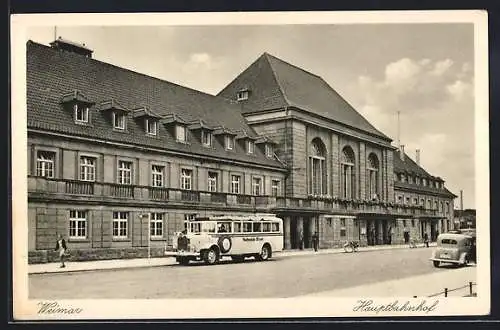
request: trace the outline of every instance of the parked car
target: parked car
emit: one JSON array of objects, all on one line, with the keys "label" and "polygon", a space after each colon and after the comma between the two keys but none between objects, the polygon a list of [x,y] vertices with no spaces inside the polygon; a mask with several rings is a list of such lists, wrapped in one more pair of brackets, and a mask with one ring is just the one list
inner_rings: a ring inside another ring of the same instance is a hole
[{"label": "parked car", "polygon": [[443,263],[447,263],[465,266],[472,262],[476,262],[476,245],[475,236],[461,233],[443,233],[438,236],[437,241],[437,246],[434,250],[430,259],[433,263],[434,267],[439,267]]}]

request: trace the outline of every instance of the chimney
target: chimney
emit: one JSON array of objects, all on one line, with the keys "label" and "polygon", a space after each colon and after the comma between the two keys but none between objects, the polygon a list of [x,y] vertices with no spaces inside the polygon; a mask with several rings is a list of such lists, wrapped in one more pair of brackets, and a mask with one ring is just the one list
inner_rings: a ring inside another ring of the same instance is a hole
[{"label": "chimney", "polygon": [[400,152],[399,150],[401,160],[403,161],[405,160],[405,156],[404,149],[405,145],[401,144],[403,145],[400,145]]},{"label": "chimney", "polygon": [[85,46],[85,44],[81,44],[67,40],[63,39],[60,37],[54,41],[50,43],[51,47],[55,49],[66,51],[82,55],[91,59],[93,51]]},{"label": "chimney", "polygon": [[416,164],[420,166],[420,149],[416,149]]}]

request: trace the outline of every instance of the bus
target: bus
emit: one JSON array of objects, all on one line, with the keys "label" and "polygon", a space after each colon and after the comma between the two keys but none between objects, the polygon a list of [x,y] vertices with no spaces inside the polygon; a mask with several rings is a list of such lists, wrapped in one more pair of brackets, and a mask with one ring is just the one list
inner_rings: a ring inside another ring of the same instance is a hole
[{"label": "bus", "polygon": [[199,218],[186,221],[186,229],[182,232],[175,233],[173,239],[173,252],[164,252],[168,256],[175,257],[177,262],[182,265],[187,265],[191,261],[202,261],[209,265],[217,264],[223,257],[228,257],[237,262],[241,262],[248,257],[253,257],[258,260],[263,261],[269,260],[274,252],[283,250],[283,220],[272,214],[254,214],[246,216],[227,215]]}]

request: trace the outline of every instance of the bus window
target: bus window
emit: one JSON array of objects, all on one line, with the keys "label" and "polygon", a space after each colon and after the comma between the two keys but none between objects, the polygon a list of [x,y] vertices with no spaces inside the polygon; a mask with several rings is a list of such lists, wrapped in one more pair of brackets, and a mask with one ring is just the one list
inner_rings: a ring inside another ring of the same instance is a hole
[{"label": "bus window", "polygon": [[271,230],[271,223],[263,223],[262,226],[263,232],[270,232]]},{"label": "bus window", "polygon": [[231,223],[232,222],[218,222],[217,225],[217,231],[220,233],[228,233],[232,232]]},{"label": "bus window", "polygon": [[261,224],[260,222],[257,222],[253,223],[253,232],[261,232]]},{"label": "bus window", "polygon": [[199,233],[200,231],[200,223],[191,223],[191,232],[195,233]]},{"label": "bus window", "polygon": [[216,225],[214,222],[201,222],[201,231],[204,232],[215,233]]},{"label": "bus window", "polygon": [[244,222],[243,225],[243,232],[252,232],[252,223],[250,222]]},{"label": "bus window", "polygon": [[237,233],[241,232],[241,222],[234,222],[233,229],[235,233]]},{"label": "bus window", "polygon": [[272,232],[278,232],[280,231],[279,227],[279,223],[278,222],[274,222],[270,225],[272,225]]}]

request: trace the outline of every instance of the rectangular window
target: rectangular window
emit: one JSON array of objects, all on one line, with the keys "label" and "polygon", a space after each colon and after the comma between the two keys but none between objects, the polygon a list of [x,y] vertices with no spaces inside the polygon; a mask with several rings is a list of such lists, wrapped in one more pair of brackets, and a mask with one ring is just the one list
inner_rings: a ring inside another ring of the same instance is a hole
[{"label": "rectangular window", "polygon": [[225,140],[226,142],[226,149],[229,150],[233,150],[234,148],[234,137],[232,136],[226,136]]},{"label": "rectangular window", "polygon": [[43,151],[38,151],[37,153],[37,157],[36,170],[37,176],[40,176],[50,178],[54,178],[54,173],[56,153],[55,152]]},{"label": "rectangular window", "polygon": [[249,92],[247,91],[240,91],[238,92],[237,93],[237,100],[239,101],[243,100],[247,100],[248,98]]},{"label": "rectangular window", "polygon": [[179,142],[186,142],[186,130],[185,126],[181,125],[177,125],[176,128],[176,140]]},{"label": "rectangular window", "polygon": [[240,176],[234,175],[232,175],[231,178],[231,193],[236,194],[240,194]]},{"label": "rectangular window", "polygon": [[217,192],[217,184],[218,174],[215,172],[208,172],[208,191],[213,192]]},{"label": "rectangular window", "polygon": [[403,227],[406,227],[407,223],[406,224],[406,220],[403,220]]},{"label": "rectangular window", "polygon": [[414,205],[418,205],[418,198],[414,198],[413,203]]},{"label": "rectangular window", "polygon": [[252,154],[254,153],[254,142],[249,140],[248,142],[247,140],[247,153]]},{"label": "rectangular window", "polygon": [[253,225],[253,232],[260,232],[262,231],[262,227],[260,222],[254,222]]},{"label": "rectangular window", "polygon": [[271,223],[262,223],[262,231],[265,232],[271,232]]},{"label": "rectangular window", "polygon": [[271,190],[272,194],[272,196],[277,196],[279,195],[280,181],[278,180],[272,180]]},{"label": "rectangular window", "polygon": [[237,233],[241,232],[241,222],[234,222],[233,224],[234,232]]},{"label": "rectangular window", "polygon": [[113,127],[116,129],[124,130],[125,128],[125,115],[121,113],[115,112],[113,114]]},{"label": "rectangular window", "polygon": [[157,135],[157,121],[152,119],[146,119],[145,121],[146,129],[146,133],[150,135]]},{"label": "rectangular window", "polygon": [[85,106],[77,104],[75,104],[74,107],[74,114],[75,122],[78,123],[88,123],[89,121],[89,108]]},{"label": "rectangular window", "polygon": [[344,228],[340,229],[340,235],[341,237],[345,237],[346,235],[346,230],[347,229]]},{"label": "rectangular window", "polygon": [[152,186],[155,187],[163,187],[164,185],[164,172],[165,168],[164,166],[152,165]]},{"label": "rectangular window", "polygon": [[196,214],[184,214],[184,229],[187,229],[187,225],[189,221],[191,221],[195,220],[198,215]]},{"label": "rectangular window", "polygon": [[208,147],[210,147],[212,143],[212,135],[211,133],[206,131],[202,131],[202,142],[203,146]]},{"label": "rectangular window", "polygon": [[250,222],[244,222],[243,225],[243,232],[252,232],[252,223]]},{"label": "rectangular window", "polygon": [[95,177],[96,169],[95,171],[96,162],[96,158],[92,157],[83,156],[81,157],[80,158],[80,180],[85,181],[95,181]]},{"label": "rectangular window", "polygon": [[118,164],[118,183],[128,185],[132,184],[132,162],[124,161],[119,161]]},{"label": "rectangular window", "polygon": [[411,226],[414,227],[415,227],[415,221],[413,218],[411,221]]},{"label": "rectangular window", "polygon": [[163,236],[163,213],[151,213],[150,216],[151,216],[150,221],[150,233],[151,237],[158,238],[164,237]]},{"label": "rectangular window", "polygon": [[279,232],[280,230],[280,228],[278,227],[280,227],[278,222],[273,222],[271,228],[272,232]]},{"label": "rectangular window", "polygon": [[265,147],[265,153],[267,157],[272,158],[274,154],[274,149],[272,145],[268,144],[266,144]]},{"label": "rectangular window", "polygon": [[262,193],[262,179],[260,178],[253,178],[253,195],[261,195]]},{"label": "rectangular window", "polygon": [[87,213],[88,212],[84,211],[70,210],[69,227],[69,238],[74,239],[83,239],[87,238]]},{"label": "rectangular window", "polygon": [[181,174],[181,189],[186,190],[192,190],[192,170],[186,169],[182,169]]},{"label": "rectangular window", "polygon": [[345,218],[341,218],[340,221],[340,225],[341,227],[345,227],[346,225],[346,219]]},{"label": "rectangular window", "polygon": [[127,238],[128,236],[127,225],[128,227],[128,212],[113,212],[113,228],[112,232],[113,238]]}]

